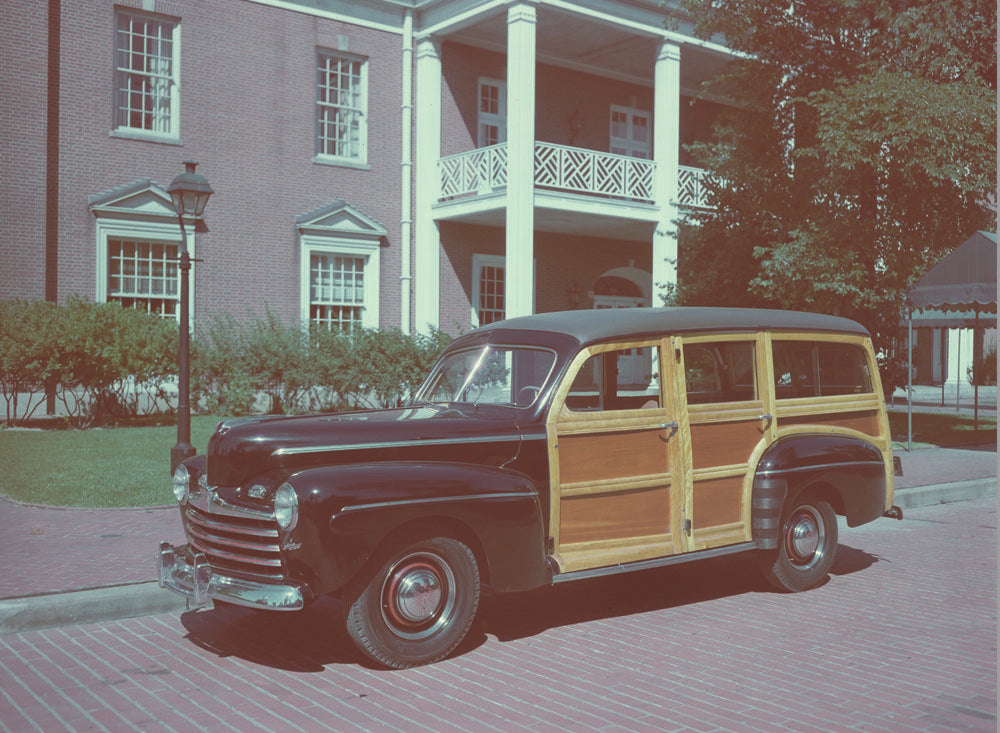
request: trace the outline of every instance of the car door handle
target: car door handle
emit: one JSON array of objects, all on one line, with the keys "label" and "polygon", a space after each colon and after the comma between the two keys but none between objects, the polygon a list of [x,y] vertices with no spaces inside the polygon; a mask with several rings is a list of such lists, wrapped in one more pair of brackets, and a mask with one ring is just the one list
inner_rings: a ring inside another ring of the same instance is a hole
[{"label": "car door handle", "polygon": [[663,423],[658,426],[658,429],[665,430],[669,430],[670,432],[667,438],[673,437],[677,432],[679,428],[679,424],[673,420],[669,422]]},{"label": "car door handle", "polygon": [[765,423],[762,429],[765,430],[770,426],[773,420],[773,416],[769,413],[763,413],[758,415],[757,419],[762,421]]}]

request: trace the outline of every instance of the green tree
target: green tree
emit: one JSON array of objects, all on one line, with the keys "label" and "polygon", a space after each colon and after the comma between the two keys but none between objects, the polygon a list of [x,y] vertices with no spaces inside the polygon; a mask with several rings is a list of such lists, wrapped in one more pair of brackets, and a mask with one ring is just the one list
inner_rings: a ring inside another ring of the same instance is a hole
[{"label": "green tree", "polygon": [[929,0],[684,0],[680,3],[701,36],[724,33],[728,46],[742,55],[711,85],[736,103],[716,124],[714,140],[694,145],[691,150],[710,173],[713,210],[693,213],[680,222],[679,285],[673,299],[683,304],[776,306],[840,314],[859,320],[878,336],[893,334],[907,287],[976,229],[992,228],[993,215],[985,201],[996,192],[996,4],[978,0],[939,3]]}]

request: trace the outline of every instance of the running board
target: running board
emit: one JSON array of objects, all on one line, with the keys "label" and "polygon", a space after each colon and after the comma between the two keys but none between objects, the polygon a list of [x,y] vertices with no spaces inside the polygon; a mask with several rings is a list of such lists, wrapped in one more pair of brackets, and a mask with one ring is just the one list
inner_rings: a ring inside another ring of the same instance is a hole
[{"label": "running board", "polygon": [[553,584],[570,581],[608,576],[623,573],[657,568],[697,560],[723,556],[757,549],[757,542],[743,543],[705,550],[678,554],[610,566],[554,574],[552,580]]}]

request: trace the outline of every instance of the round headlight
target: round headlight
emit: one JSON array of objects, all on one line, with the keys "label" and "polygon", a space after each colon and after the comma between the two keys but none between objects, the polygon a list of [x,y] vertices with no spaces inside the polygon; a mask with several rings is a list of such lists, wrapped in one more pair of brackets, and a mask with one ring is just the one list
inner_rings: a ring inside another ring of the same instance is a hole
[{"label": "round headlight", "polygon": [[284,483],[277,490],[274,497],[274,516],[280,528],[287,531],[293,528],[297,522],[298,516],[298,504],[297,495],[293,487],[289,483]]},{"label": "round headlight", "polygon": [[183,503],[187,497],[190,486],[190,476],[186,467],[183,464],[178,466],[173,475],[173,491],[176,498],[179,502]]}]

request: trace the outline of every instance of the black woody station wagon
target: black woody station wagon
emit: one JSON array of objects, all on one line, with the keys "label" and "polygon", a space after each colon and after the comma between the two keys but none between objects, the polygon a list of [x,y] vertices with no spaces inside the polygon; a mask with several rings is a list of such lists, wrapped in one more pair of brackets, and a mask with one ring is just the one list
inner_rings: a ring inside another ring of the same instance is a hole
[{"label": "black woody station wagon", "polygon": [[222,421],[207,450],[178,467],[173,482],[189,544],[159,546],[159,584],[187,596],[195,607],[213,601],[294,612],[318,597],[331,594],[341,599],[347,632],[366,656],[396,668],[438,661],[452,651],[470,630],[483,589],[504,592],[739,552],[756,552],[765,576],[780,589],[801,592],[825,579],[837,549],[838,513],[851,527],[901,513],[893,504],[893,460],[883,397],[869,335],[850,320],[805,313],[746,309],[645,309],[554,312],[499,322],[462,335],[445,350],[411,403],[404,408],[294,417],[273,416]]}]

